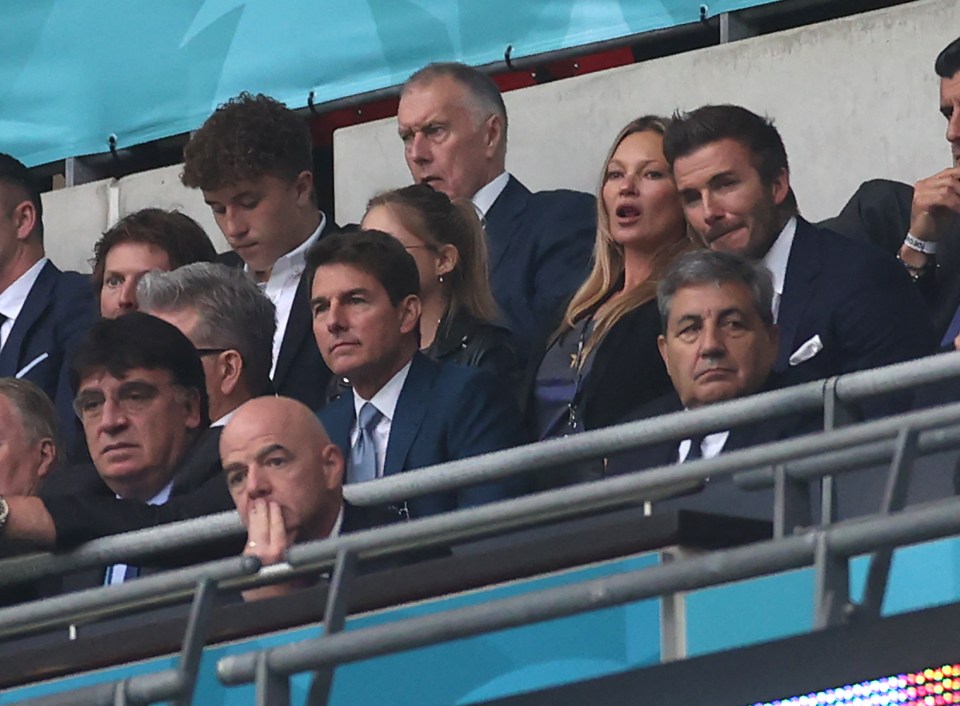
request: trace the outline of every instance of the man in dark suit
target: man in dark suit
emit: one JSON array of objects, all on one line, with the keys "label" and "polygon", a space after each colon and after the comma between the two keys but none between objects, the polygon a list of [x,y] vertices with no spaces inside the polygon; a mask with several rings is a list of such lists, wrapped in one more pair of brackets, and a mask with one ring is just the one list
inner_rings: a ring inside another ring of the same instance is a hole
[{"label": "man in dark suit", "polygon": [[[203,365],[191,342],[172,325],[139,311],[116,319],[100,319],[78,347],[71,367],[70,382],[76,393],[74,407],[82,423],[94,464],[74,467],[51,478],[38,498],[15,496],[0,499],[0,515],[4,516],[0,533],[1,540],[26,542],[43,547],[67,548],[92,538],[232,509],[233,505],[220,472],[217,438],[207,433],[208,415]],[[73,589],[126,579],[138,572],[134,568],[118,565],[65,579],[64,588]],[[179,555],[168,560],[184,563],[204,557]]]},{"label": "man in dark suit", "polygon": [[545,329],[553,327],[563,306],[586,277],[596,232],[596,202],[589,194],[566,190],[533,193],[505,170],[507,142],[507,117],[503,99],[494,81],[476,69],[456,63],[430,64],[409,77],[402,89],[398,113],[399,133],[405,145],[405,160],[416,183],[426,183],[453,198],[471,199],[485,220],[488,247],[491,289],[508,325],[512,328],[527,353]]},{"label": "man in dark suit", "polygon": [[[772,318],[773,286],[771,276],[763,266],[726,252],[696,251],[680,256],[658,284],[658,306],[661,313],[663,332],[657,342],[676,392],[652,402],[633,412],[626,421],[649,418],[747,396],[777,386],[771,373],[778,350],[778,329]],[[608,476],[703,458],[816,430],[817,415],[806,418],[790,415],[690,438],[656,444],[608,459]],[[727,476],[690,489],[678,499],[654,504],[657,508],[697,510],[765,519],[772,518],[772,492],[740,492]]]},{"label": "man in dark suit", "polygon": [[[511,392],[484,370],[431,361],[419,352],[419,277],[415,262],[398,241],[380,231],[361,231],[347,235],[332,235],[313,247],[307,257],[308,273],[312,273],[312,305],[316,339],[331,371],[350,380],[353,388],[318,413],[328,433],[347,458],[346,483],[363,482],[417,468],[507,448],[525,442]],[[492,484],[418,498],[391,508],[360,512],[358,508],[346,508],[345,529],[431,514],[496,500],[509,492],[502,484]]]},{"label": "man in dark suit", "polygon": [[323,404],[330,373],[323,362],[310,329],[308,283],[303,280],[305,254],[309,247],[337,227],[317,206],[312,173],[312,144],[307,124],[284,105],[264,95],[242,93],[219,107],[184,147],[183,185],[201,190],[233,252],[220,256],[223,263],[244,268],[276,306],[277,320],[271,375],[278,394],[293,397],[318,410]]},{"label": "man in dark suit", "polygon": [[824,222],[823,226],[852,237],[873,242],[891,254],[895,254],[916,282],[928,303],[942,348],[952,350],[960,346],[960,216],[960,85],[960,37],[941,51],[935,62],[935,70],[940,79],[940,110],[947,121],[946,138],[952,149],[953,166],[920,181],[913,187],[898,182],[876,179],[862,185],[837,217]]},{"label": "man in dark suit", "polygon": [[764,263],[774,277],[773,313],[780,330],[780,348],[773,368],[788,385],[921,357],[936,349],[935,333],[923,302],[901,266],[875,248],[815,227],[798,215],[797,203],[790,185],[787,158],[780,135],[770,122],[740,106],[705,106],[677,117],[665,136],[665,155],[671,164],[689,224],[709,249],[736,253]]},{"label": "man in dark suit", "polygon": [[0,377],[16,377],[32,381],[54,401],[65,442],[64,449],[70,448],[80,432],[71,408],[72,396],[67,379],[69,358],[77,343],[94,321],[97,310],[89,278],[76,272],[61,272],[45,257],[43,241],[42,202],[25,166],[10,155],[0,153],[0,297]]}]

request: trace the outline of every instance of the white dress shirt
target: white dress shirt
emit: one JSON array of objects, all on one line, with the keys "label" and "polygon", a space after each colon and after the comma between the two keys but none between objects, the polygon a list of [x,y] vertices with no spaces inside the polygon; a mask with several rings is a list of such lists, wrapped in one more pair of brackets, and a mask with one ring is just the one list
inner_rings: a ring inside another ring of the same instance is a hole
[{"label": "white dress shirt", "polygon": [[784,286],[787,267],[796,231],[797,221],[796,217],[791,217],[787,222],[765,256],[762,261],[772,275],[774,291],[772,306],[774,322],[778,321],[779,308]]},{"label": "white dress shirt", "polygon": [[[299,246],[276,260],[272,268],[269,279],[259,285],[264,293],[273,303],[276,309],[276,322],[277,326],[273,343],[271,377],[274,375],[281,346],[284,337],[296,291],[305,268],[305,259],[307,251],[318,240],[326,222],[325,216],[321,211],[319,227]],[[249,272],[249,268],[245,266],[245,271]]]},{"label": "white dress shirt", "polygon": [[0,350],[5,344],[17,318],[20,314],[28,296],[48,258],[43,257],[39,260],[0,294],[0,313],[7,318],[0,327]]},{"label": "white dress shirt", "polygon": [[476,209],[480,212],[481,216],[485,217],[490,208],[505,188],[509,180],[509,173],[503,172],[479,190],[471,199]]},{"label": "white dress shirt", "polygon": [[359,396],[354,387],[353,393],[355,408],[355,418],[350,435],[351,447],[355,446],[359,433],[358,421],[361,407],[369,401],[378,409],[382,416],[373,431],[373,437],[376,455],[377,478],[381,478],[383,474],[387,447],[392,426],[392,422],[400,395],[411,366],[412,359],[392,377],[370,400],[366,400]]},{"label": "white dress shirt", "polygon": [[[701,445],[701,455],[703,459],[708,459],[713,458],[720,454],[726,442],[729,435],[729,430],[712,433],[705,436]],[[689,455],[692,443],[692,439],[685,439],[680,442],[678,449],[678,463],[684,463]]]}]

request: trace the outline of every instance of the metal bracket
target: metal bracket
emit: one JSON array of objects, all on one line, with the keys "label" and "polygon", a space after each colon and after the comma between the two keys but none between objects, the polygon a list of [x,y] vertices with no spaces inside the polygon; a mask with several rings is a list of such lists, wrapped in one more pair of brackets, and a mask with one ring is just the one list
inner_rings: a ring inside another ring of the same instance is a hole
[{"label": "metal bracket", "polygon": [[180,696],[172,702],[174,706],[188,706],[192,703],[210,618],[213,602],[217,592],[217,582],[209,578],[205,578],[197,583],[186,628],[179,662],[177,670],[181,686]]},{"label": "metal bracket", "polygon": [[[919,432],[912,429],[904,429],[898,435],[895,450],[888,474],[883,500],[878,515],[888,515],[902,510],[906,504],[910,476],[913,465],[919,454],[917,444]],[[863,598],[856,612],[857,617],[879,618],[881,612],[889,577],[893,554],[893,548],[884,548],[876,551],[871,555]]]},{"label": "metal bracket", "polygon": [[816,538],[815,559],[815,576],[814,629],[818,630],[843,623],[847,620],[850,610],[849,587],[849,566],[848,557],[835,555],[830,549],[827,534],[819,531]]},{"label": "metal bracket", "polygon": [[[328,636],[341,632],[345,626],[347,611],[347,597],[356,573],[357,559],[356,554],[348,549],[344,549],[338,552],[328,591],[324,615],[324,635]],[[336,666],[330,666],[314,672],[305,704],[309,706],[326,706],[328,702]]]},{"label": "metal bracket", "polygon": [[290,701],[289,677],[273,674],[270,670],[267,662],[268,652],[263,650],[257,657],[255,684],[255,706],[290,706]]},{"label": "metal bracket", "polygon": [[774,487],[773,535],[776,540],[792,534],[797,527],[807,526],[811,524],[811,513],[808,482],[794,478],[787,471],[787,467],[783,464],[778,464],[773,467]]}]

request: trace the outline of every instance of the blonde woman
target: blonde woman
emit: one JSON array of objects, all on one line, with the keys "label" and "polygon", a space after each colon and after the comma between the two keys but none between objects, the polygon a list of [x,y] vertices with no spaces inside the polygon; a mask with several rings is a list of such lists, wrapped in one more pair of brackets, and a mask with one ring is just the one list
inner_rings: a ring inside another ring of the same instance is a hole
[{"label": "blonde woman", "polygon": [[630,409],[672,390],[656,341],[661,329],[656,302],[656,286],[661,275],[676,256],[692,247],[676,187],[663,154],[663,137],[668,120],[655,116],[646,116],[628,123],[616,138],[606,159],[597,198],[598,227],[592,272],[574,296],[538,368],[530,408],[532,429],[538,438],[549,438],[614,424]]}]

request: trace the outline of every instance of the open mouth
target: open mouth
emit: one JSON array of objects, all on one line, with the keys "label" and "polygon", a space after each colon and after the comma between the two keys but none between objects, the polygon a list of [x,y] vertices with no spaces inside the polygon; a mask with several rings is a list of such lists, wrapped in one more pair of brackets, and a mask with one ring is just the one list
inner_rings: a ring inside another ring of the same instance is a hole
[{"label": "open mouth", "polygon": [[638,218],[641,214],[640,210],[634,206],[626,205],[622,205],[616,208],[616,218],[623,220],[632,220]]}]

